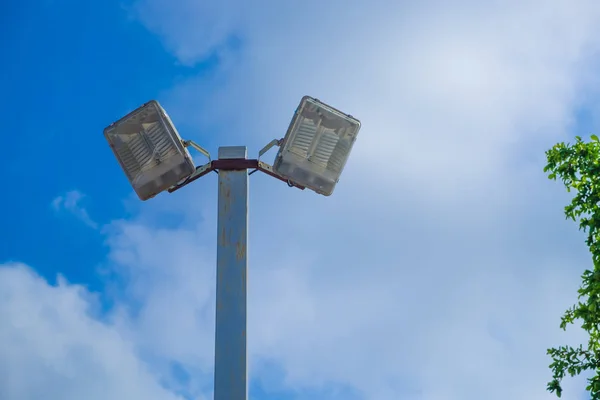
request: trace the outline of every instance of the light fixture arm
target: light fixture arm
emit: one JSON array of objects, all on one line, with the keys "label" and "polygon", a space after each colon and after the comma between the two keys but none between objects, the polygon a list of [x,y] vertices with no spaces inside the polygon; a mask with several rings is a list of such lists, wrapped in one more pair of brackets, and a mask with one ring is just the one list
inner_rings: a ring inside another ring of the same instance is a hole
[{"label": "light fixture arm", "polygon": [[[283,138],[281,139],[274,139],[271,141],[259,151],[259,152],[257,160],[260,164],[260,158],[267,152],[272,148],[275,146],[281,146],[284,140]],[[249,172],[249,176],[253,174],[259,170],[259,168],[257,168]],[[269,164],[261,163],[268,166],[271,172],[272,172],[272,166],[268,165]]]},{"label": "light fixture arm", "polygon": [[210,153],[205,149],[193,141],[191,140],[185,140],[187,141],[182,141],[182,143],[187,149],[187,147],[191,147],[202,154],[206,157],[207,157],[210,163],[211,159]]},{"label": "light fixture arm", "polygon": [[258,159],[259,161],[261,157],[273,147],[275,146],[279,146],[278,147],[282,145],[284,139],[274,139],[271,141],[264,147],[260,150],[258,155]]}]

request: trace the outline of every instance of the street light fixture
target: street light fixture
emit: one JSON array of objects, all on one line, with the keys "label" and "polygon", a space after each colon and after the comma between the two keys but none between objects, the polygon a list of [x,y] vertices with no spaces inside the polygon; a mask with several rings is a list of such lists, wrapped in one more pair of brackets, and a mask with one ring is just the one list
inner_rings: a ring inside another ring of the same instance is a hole
[{"label": "street light fixture", "polygon": [[[211,160],[209,153],[193,141],[183,141],[163,108],[154,100],[147,103],[106,128],[103,133],[140,200],[146,200],[164,191],[174,192],[214,170],[219,176],[218,206],[217,275],[216,306],[214,400],[247,400],[248,393],[247,370],[247,235],[248,213],[248,179],[251,174],[260,171],[285,182],[291,187],[306,188],[327,196],[331,195],[347,160],[360,128],[360,121],[306,95],[300,103],[284,138],[273,140],[260,151],[257,159],[248,159],[246,146],[219,147],[218,160]],[[208,158],[209,162],[196,168],[186,147],[192,147]],[[280,146],[273,167],[259,159],[274,146]]]},{"label": "street light fixture", "polygon": [[185,147],[175,127],[166,113],[157,101],[153,100],[140,107],[104,129],[104,134],[121,166],[138,196],[142,200],[146,200],[171,187],[194,172],[196,168],[191,156]]},{"label": "street light fixture", "polygon": [[292,120],[274,163],[274,171],[278,174],[326,196],[331,195],[337,183],[348,158],[360,128],[360,121],[306,95],[302,100]]}]

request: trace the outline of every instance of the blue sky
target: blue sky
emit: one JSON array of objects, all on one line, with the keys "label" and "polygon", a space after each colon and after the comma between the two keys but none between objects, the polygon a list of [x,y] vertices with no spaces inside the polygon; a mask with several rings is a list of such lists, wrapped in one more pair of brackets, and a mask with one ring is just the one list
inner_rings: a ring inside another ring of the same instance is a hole
[{"label": "blue sky", "polygon": [[[548,182],[542,172],[544,150],[561,140],[598,131],[600,23],[600,5],[592,0],[480,2],[470,0],[407,2],[391,0],[302,2],[159,0],[80,2],[67,0],[9,2],[0,7],[1,74],[4,149],[0,169],[3,180],[0,269],[0,399],[203,399],[212,397],[216,179],[209,175],[178,193],[139,203],[102,136],[104,127],[151,98],[161,101],[184,138],[195,140],[215,155],[219,145],[248,145],[251,156],[272,139],[281,137],[302,95],[312,95],[360,118],[364,126],[334,197],[294,190],[256,173],[251,178],[249,328],[252,399],[551,399],[544,389],[549,373],[545,348],[582,339],[576,327],[563,334],[558,328],[560,313],[575,300],[578,276],[590,264],[580,232],[561,215],[567,196],[558,183]],[[567,382],[563,399],[582,399],[582,381]]]},{"label": "blue sky", "polygon": [[100,132],[115,116],[171,86],[179,78],[194,71],[176,66],[173,57],[162,51],[159,41],[139,24],[131,20],[119,2],[83,3],[74,1],[44,2],[32,1],[5,5],[9,10],[3,10],[3,50],[9,61],[2,66],[3,107],[11,117],[7,127],[8,148],[12,149],[2,161],[3,176],[11,183],[12,196],[6,196],[5,202],[13,211],[6,214],[8,222],[1,225],[4,242],[0,257],[29,263],[45,276],[52,277],[57,273],[56,264],[62,265],[61,272],[75,282],[94,283],[94,266],[105,254],[100,235],[68,217],[60,221],[49,206],[55,196],[76,187],[94,199],[91,211],[100,220],[108,220],[123,215],[122,199],[131,191],[120,177],[118,168],[107,156],[106,145]]}]

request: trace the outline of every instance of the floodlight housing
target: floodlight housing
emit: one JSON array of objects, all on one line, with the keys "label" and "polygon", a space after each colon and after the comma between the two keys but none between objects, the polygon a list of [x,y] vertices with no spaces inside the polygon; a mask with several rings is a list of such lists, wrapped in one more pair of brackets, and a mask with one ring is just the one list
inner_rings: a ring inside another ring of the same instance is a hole
[{"label": "floodlight housing", "polygon": [[139,198],[143,200],[149,199],[191,175],[196,170],[191,156],[185,147],[175,127],[165,111],[156,100],[152,100],[140,107],[106,128],[104,134],[122,168]]},{"label": "floodlight housing", "polygon": [[275,158],[273,169],[276,173],[293,182],[306,187],[326,196],[331,195],[337,183],[351,151],[361,125],[359,120],[319,101],[309,96],[304,96],[294,115],[282,144]]}]

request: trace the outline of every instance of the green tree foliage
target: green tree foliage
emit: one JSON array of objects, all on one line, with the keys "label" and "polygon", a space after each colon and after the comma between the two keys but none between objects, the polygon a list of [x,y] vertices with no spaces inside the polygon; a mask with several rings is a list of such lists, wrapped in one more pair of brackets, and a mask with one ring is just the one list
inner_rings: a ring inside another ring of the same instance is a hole
[{"label": "green tree foliage", "polygon": [[578,136],[574,144],[559,143],[546,152],[547,164],[544,170],[552,180],[560,179],[570,193],[572,190],[575,194],[570,204],[566,206],[564,211],[567,218],[579,223],[579,228],[587,233],[586,243],[592,256],[594,270],[587,270],[583,273],[581,286],[578,291],[578,302],[562,315],[560,327],[565,330],[567,326],[577,321],[589,335],[588,344],[577,347],[565,346],[548,349],[547,353],[552,357],[551,369],[554,376],[546,388],[560,397],[562,393],[561,382],[566,375],[575,376],[584,372],[589,375],[587,388],[592,400],[600,400],[600,204],[600,143],[597,136],[592,135],[590,142],[585,142]]}]

